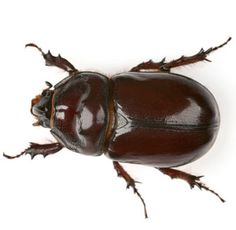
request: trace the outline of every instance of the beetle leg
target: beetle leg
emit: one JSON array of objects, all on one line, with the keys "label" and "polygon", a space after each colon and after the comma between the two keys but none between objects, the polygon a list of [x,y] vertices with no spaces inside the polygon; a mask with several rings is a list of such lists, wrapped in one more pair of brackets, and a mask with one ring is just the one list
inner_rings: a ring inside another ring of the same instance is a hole
[{"label": "beetle leg", "polygon": [[199,189],[203,189],[212,193],[218,197],[222,202],[226,202],[225,201],[219,194],[212,190],[200,181],[200,178],[204,176],[196,176],[186,173],[182,171],[170,168],[156,168],[158,169],[164,174],[168,175],[169,176],[173,179],[175,178],[184,180],[185,181],[190,185],[191,189],[195,186],[199,188]]},{"label": "beetle leg", "polygon": [[165,58],[164,58],[159,62],[153,62],[151,58],[149,61],[140,63],[140,64],[134,67],[129,71],[131,72],[141,72],[142,70],[145,71],[155,71],[157,72],[161,70],[161,67],[164,63],[165,65]]},{"label": "beetle leg", "polygon": [[42,55],[45,61],[47,66],[55,66],[64,70],[70,73],[77,72],[77,70],[69,61],[64,58],[60,56],[60,54],[57,56],[53,56],[49,50],[47,53],[44,53],[42,50],[42,49],[35,44],[33,43],[29,43],[24,46],[26,47],[34,47],[39,50],[39,51]]},{"label": "beetle leg", "polygon": [[161,66],[161,70],[166,71],[170,71],[171,68],[177,67],[181,66],[195,63],[201,61],[209,61],[209,62],[211,61],[207,59],[207,54],[208,56],[211,52],[215,51],[220,48],[226,45],[231,39],[231,37],[229,37],[227,41],[222,44],[218,46],[209,48],[210,49],[205,50],[202,48],[197,54],[190,56],[183,56],[175,60],[165,63]]},{"label": "beetle leg", "polygon": [[160,62],[154,62],[151,60],[147,61],[149,62],[144,62],[134,67],[129,71],[134,72],[139,72],[143,70],[144,71],[161,71],[168,72],[173,68],[181,66],[186,65],[192,64],[201,61],[211,61],[207,59],[207,55],[208,55],[212,52],[226,45],[231,39],[231,37],[229,37],[227,41],[222,44],[218,46],[209,48],[210,49],[205,50],[202,48],[197,54],[190,56],[181,56],[180,58],[173,60],[169,62],[165,62],[165,59],[164,59]]},{"label": "beetle leg", "polygon": [[145,219],[146,218],[148,218],[146,207],[146,205],[143,198],[142,197],[138,191],[138,190],[135,185],[135,184],[140,182],[135,181],[127,172],[117,161],[113,161],[113,164],[116,171],[119,177],[122,177],[127,183],[127,188],[132,187],[135,194],[137,194],[137,195],[140,199],[143,204],[144,208]]},{"label": "beetle leg", "polygon": [[49,154],[53,154],[56,153],[62,149],[64,147],[59,143],[41,144],[33,143],[31,142],[29,147],[19,154],[14,156],[10,156],[3,153],[3,156],[9,159],[12,159],[17,158],[23,155],[29,154],[31,157],[32,160],[36,155],[43,155],[45,157],[49,155]]}]

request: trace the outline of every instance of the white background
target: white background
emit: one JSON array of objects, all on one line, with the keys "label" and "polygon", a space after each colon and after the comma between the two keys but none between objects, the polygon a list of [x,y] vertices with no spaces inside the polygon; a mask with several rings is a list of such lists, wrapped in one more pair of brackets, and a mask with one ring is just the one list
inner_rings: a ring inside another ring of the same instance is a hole
[{"label": "white background", "polygon": [[31,99],[43,89],[45,80],[55,83],[67,75],[62,70],[45,67],[42,57],[35,49],[24,49],[24,45],[29,42],[35,42],[45,50],[50,49],[55,56],[59,52],[68,59],[80,70],[98,71],[109,76],[129,69],[135,65],[151,58],[157,61],[165,56],[169,59],[176,58],[183,54],[188,55],[194,54],[202,47],[206,48],[223,43],[230,35],[234,39],[224,48],[210,55],[211,63],[205,62],[173,70],[175,72],[185,74],[202,83],[210,89],[218,101],[221,113],[221,128],[216,143],[209,153],[196,162],[182,167],[185,171],[205,176],[202,180],[228,200],[223,204],[214,196],[208,192],[201,192],[196,188],[191,191],[186,183],[178,180],[172,180],[150,167],[126,165],[126,169],[138,180],[143,182],[138,187],[146,202],[150,219],[145,220],[141,203],[131,190],[126,190],[124,181],[117,177],[110,160],[103,157],[88,157],[71,152],[65,149],[55,155],[44,159],[40,155],[31,161],[29,156],[10,161],[0,156],[0,230],[85,229],[207,229],[235,229],[235,211],[236,205],[235,190],[236,110],[235,42],[236,38],[234,1],[190,1],[186,0],[174,1],[110,1],[26,1],[2,0],[0,4],[0,61],[1,65],[0,104],[0,151],[15,155],[28,146],[29,141],[41,143],[53,141],[48,130],[32,127],[33,119],[29,111]]}]

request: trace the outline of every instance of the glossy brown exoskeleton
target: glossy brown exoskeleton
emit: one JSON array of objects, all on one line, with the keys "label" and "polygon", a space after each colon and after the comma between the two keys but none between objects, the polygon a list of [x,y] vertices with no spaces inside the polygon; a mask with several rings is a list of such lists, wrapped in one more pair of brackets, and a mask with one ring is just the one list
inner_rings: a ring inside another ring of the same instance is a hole
[{"label": "glossy brown exoskeleton", "polygon": [[188,182],[191,187],[197,186],[213,193],[223,202],[225,201],[215,192],[202,183],[199,176],[195,176],[172,168],[192,162],[204,155],[212,146],[218,133],[220,122],[220,116],[218,107],[213,95],[201,84],[187,77],[169,72],[172,68],[206,60],[208,54],[225,45],[232,38],[229,38],[226,42],[219,46],[205,50],[201,49],[196,55],[181,58],[168,62],[164,59],[160,62],[149,61],[139,64],[128,72],[119,74],[109,78],[99,73],[78,71],[70,62],[60,56],[56,57],[49,52],[45,53],[37,46],[32,43],[25,45],[35,47],[42,53],[47,65],[56,66],[63,69],[69,73],[68,77],[64,79],[53,87],[50,83],[46,82],[48,87],[39,95],[32,100],[31,113],[36,117],[37,121],[34,125],[39,125],[50,129],[57,142],[48,144],[41,144],[31,143],[29,148],[15,156],[3,155],[11,160],[24,154],[30,154],[32,158],[40,153],[44,156],[58,152],[64,147],[76,152],[88,155],[99,155],[104,154],[111,158],[118,175],[124,178],[128,187],[131,186],[144,205],[145,216],[147,218],[146,205],[135,185],[136,181],[126,172],[119,162],[147,165],[155,167],[172,178],[179,178]]}]

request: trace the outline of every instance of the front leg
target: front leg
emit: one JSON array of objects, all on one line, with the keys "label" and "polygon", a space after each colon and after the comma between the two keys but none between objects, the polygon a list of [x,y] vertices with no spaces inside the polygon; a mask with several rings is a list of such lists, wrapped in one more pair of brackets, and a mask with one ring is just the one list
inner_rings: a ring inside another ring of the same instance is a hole
[{"label": "front leg", "polygon": [[10,156],[3,153],[3,156],[9,159],[12,159],[17,158],[23,155],[29,154],[31,157],[32,160],[36,155],[43,155],[45,157],[51,154],[57,153],[59,151],[64,147],[59,143],[41,144],[33,143],[31,142],[29,147],[19,154],[14,156]]},{"label": "front leg", "polygon": [[137,194],[137,195],[140,199],[143,204],[144,208],[145,219],[146,218],[148,218],[146,207],[146,205],[143,198],[142,197],[138,191],[135,185],[137,183],[139,183],[133,179],[127,172],[117,161],[113,161],[113,164],[116,171],[119,177],[123,177],[123,178],[127,183],[127,188],[132,187],[135,194]]},{"label": "front leg", "polygon": [[175,178],[184,180],[185,181],[189,184],[191,189],[195,186],[199,188],[199,189],[203,189],[212,193],[218,197],[222,202],[225,202],[225,200],[217,193],[209,188],[199,180],[203,176],[196,176],[186,173],[182,171],[170,168],[156,168],[158,169],[164,174],[168,175],[169,176],[173,179]]},{"label": "front leg", "polygon": [[76,68],[66,59],[60,56],[60,54],[57,56],[53,56],[49,50],[47,53],[44,53],[42,49],[35,44],[33,43],[29,43],[24,46],[26,47],[35,47],[42,55],[44,59],[47,66],[55,66],[64,70],[68,72],[69,74],[78,72]]}]

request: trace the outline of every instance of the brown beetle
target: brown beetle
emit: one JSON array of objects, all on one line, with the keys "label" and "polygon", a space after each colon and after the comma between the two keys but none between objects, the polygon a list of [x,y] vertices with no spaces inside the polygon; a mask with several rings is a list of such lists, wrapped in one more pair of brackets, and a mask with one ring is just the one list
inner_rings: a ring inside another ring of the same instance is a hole
[{"label": "brown beetle", "polygon": [[60,56],[55,57],[49,52],[45,53],[36,45],[32,43],[25,45],[37,48],[43,56],[47,65],[56,66],[68,72],[69,76],[61,81],[53,87],[50,83],[46,82],[48,87],[39,95],[32,100],[31,113],[37,118],[36,126],[40,125],[50,129],[57,142],[48,144],[30,143],[30,147],[15,156],[3,155],[10,159],[16,158],[29,153],[33,159],[38,154],[45,156],[56,153],[64,147],[76,152],[88,155],[99,155],[104,154],[113,160],[114,167],[118,174],[126,180],[127,186],[132,188],[141,200],[144,206],[145,217],[147,217],[146,204],[135,186],[136,182],[118,162],[138,164],[153,166],[172,178],[179,178],[188,182],[191,188],[195,186],[213,193],[223,202],[225,202],[217,193],[210,189],[200,181],[200,176],[195,176],[172,168],[197,160],[212,147],[218,133],[220,122],[220,116],[218,107],[213,95],[201,84],[187,77],[169,72],[172,68],[207,60],[207,55],[228,43],[231,39],[230,37],[226,42],[216,47],[205,50],[201,49],[196,55],[181,58],[168,62],[164,59],[160,62],[149,61],[139,64],[128,72],[119,74],[109,78],[99,73],[78,71],[70,62]]}]

